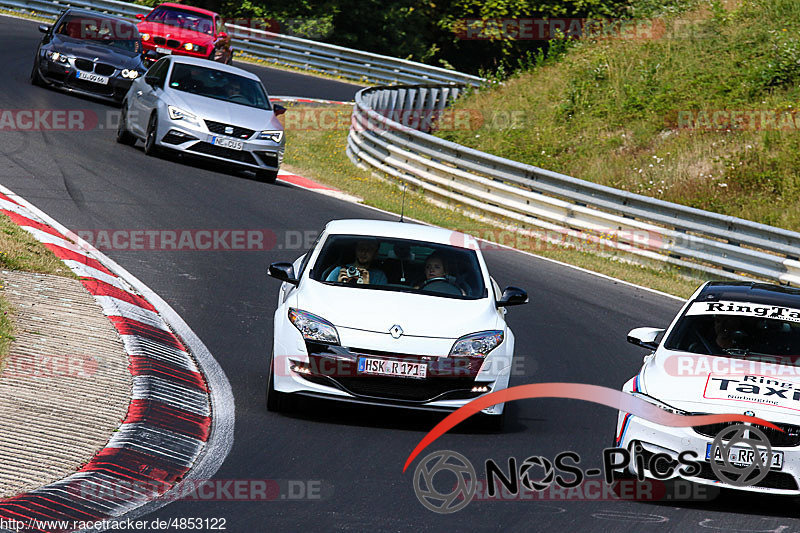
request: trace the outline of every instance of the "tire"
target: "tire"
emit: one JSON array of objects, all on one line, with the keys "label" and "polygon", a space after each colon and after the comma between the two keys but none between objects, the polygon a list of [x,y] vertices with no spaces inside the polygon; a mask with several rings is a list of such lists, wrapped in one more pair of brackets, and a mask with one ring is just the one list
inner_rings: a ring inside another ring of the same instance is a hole
[{"label": "tire", "polygon": [[35,60],[33,67],[30,77],[30,81],[32,85],[37,86],[43,87],[45,84],[39,72],[37,63]]},{"label": "tire", "polygon": [[157,132],[157,117],[156,113],[153,113],[148,122],[144,146],[144,153],[149,156],[154,156],[158,154],[160,150],[156,144]]},{"label": "tire", "polygon": [[116,136],[116,141],[121,144],[129,146],[135,145],[137,139],[127,128],[127,112],[126,110],[127,106],[125,101],[122,105],[119,123]]},{"label": "tire", "polygon": [[270,368],[267,388],[266,391],[266,405],[268,412],[285,413],[291,412],[294,405],[293,399],[287,394],[275,390],[274,383],[274,355],[270,362]]},{"label": "tire", "polygon": [[276,182],[278,175],[278,170],[273,171],[269,170],[256,170],[255,173],[258,180],[263,182],[272,184]]}]

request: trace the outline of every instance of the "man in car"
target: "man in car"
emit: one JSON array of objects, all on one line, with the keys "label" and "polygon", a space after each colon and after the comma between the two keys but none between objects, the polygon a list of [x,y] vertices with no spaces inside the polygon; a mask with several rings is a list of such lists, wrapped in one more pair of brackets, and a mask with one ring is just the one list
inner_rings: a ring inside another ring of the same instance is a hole
[{"label": "man in car", "polygon": [[371,267],[379,248],[378,241],[370,240],[356,242],[355,255],[355,262],[333,269],[325,281],[336,281],[342,283],[369,284],[382,285],[389,283],[386,275],[382,270]]},{"label": "man in car", "polygon": [[744,348],[743,344],[750,338],[748,334],[745,330],[745,318],[729,315],[714,315],[714,325],[715,341],[718,346],[724,350],[734,348]]}]

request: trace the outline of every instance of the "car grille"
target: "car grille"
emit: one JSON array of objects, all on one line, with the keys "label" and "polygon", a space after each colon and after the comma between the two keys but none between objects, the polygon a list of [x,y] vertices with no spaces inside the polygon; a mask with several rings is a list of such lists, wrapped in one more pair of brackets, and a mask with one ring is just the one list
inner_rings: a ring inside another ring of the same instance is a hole
[{"label": "car grille", "polygon": [[218,146],[205,142],[199,142],[186,149],[198,153],[236,161],[243,163],[254,165],[257,164],[254,158],[250,152],[234,150]]},{"label": "car grille", "polygon": [[[792,447],[800,445],[800,426],[785,424],[775,424],[783,430],[783,433],[768,427],[754,425],[766,435],[771,445],[775,447]],[[693,427],[695,432],[706,437],[715,438],[719,432],[727,427],[740,424],[739,422],[726,423],[698,426]]]},{"label": "car grille", "polygon": [[181,44],[178,40],[170,39],[166,41],[167,46],[171,48],[179,48]]},{"label": "car grille", "polygon": [[[248,139],[254,134],[254,130],[208,120],[205,120],[206,125],[211,132],[224,135],[235,137],[242,139]],[[226,133],[225,128],[232,128],[232,133]]]},{"label": "car grille", "polygon": [[[796,480],[793,475],[784,472],[770,471],[763,479],[754,485],[756,487],[787,490],[798,490],[798,485]],[[695,477],[717,481],[718,479],[714,473],[709,463],[705,462],[701,462],[701,472]],[[753,476],[757,475],[758,471],[754,470]]]},{"label": "car grille", "polygon": [[77,69],[87,72],[93,72],[99,75],[106,76],[111,76],[116,69],[111,65],[100,63],[94,63],[89,60],[79,58],[75,60],[75,65]]},{"label": "car grille", "polygon": [[325,376],[303,375],[308,381],[329,386],[336,386],[356,396],[369,398],[415,402],[425,402],[437,399],[471,399],[483,394],[470,391],[476,384],[473,378],[447,378],[420,380],[415,379],[378,376],[339,377],[335,379]]},{"label": "car grille", "polygon": [[153,40],[154,44],[159,45],[164,45],[166,41],[167,40],[163,37],[154,37]]},{"label": "car grille", "polygon": [[93,72],[94,66],[94,62],[84,59],[75,59],[75,65],[77,69],[87,72]]}]

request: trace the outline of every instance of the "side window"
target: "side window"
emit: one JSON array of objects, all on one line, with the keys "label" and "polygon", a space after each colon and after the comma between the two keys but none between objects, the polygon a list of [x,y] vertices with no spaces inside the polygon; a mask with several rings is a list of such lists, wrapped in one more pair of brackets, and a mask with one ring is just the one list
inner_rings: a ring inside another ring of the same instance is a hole
[{"label": "side window", "polygon": [[163,89],[169,67],[170,62],[169,58],[163,58],[160,60],[148,70],[147,77],[157,78],[156,86],[157,86]]},{"label": "side window", "polygon": [[303,258],[296,276],[299,280],[302,276],[302,275],[306,268],[310,258],[313,252],[316,248],[324,231],[321,231],[317,236],[309,249]]}]

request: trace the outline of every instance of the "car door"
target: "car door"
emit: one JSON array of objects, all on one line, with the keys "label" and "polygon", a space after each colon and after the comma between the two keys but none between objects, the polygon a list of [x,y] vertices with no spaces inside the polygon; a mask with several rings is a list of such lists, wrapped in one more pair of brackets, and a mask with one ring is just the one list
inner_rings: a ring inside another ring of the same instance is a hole
[{"label": "car door", "polygon": [[146,130],[148,121],[152,112],[157,106],[159,96],[163,90],[170,64],[171,58],[167,57],[160,60],[148,70],[143,79],[139,80],[132,95],[132,99],[130,107],[130,112],[129,127],[135,134],[144,135]]}]

